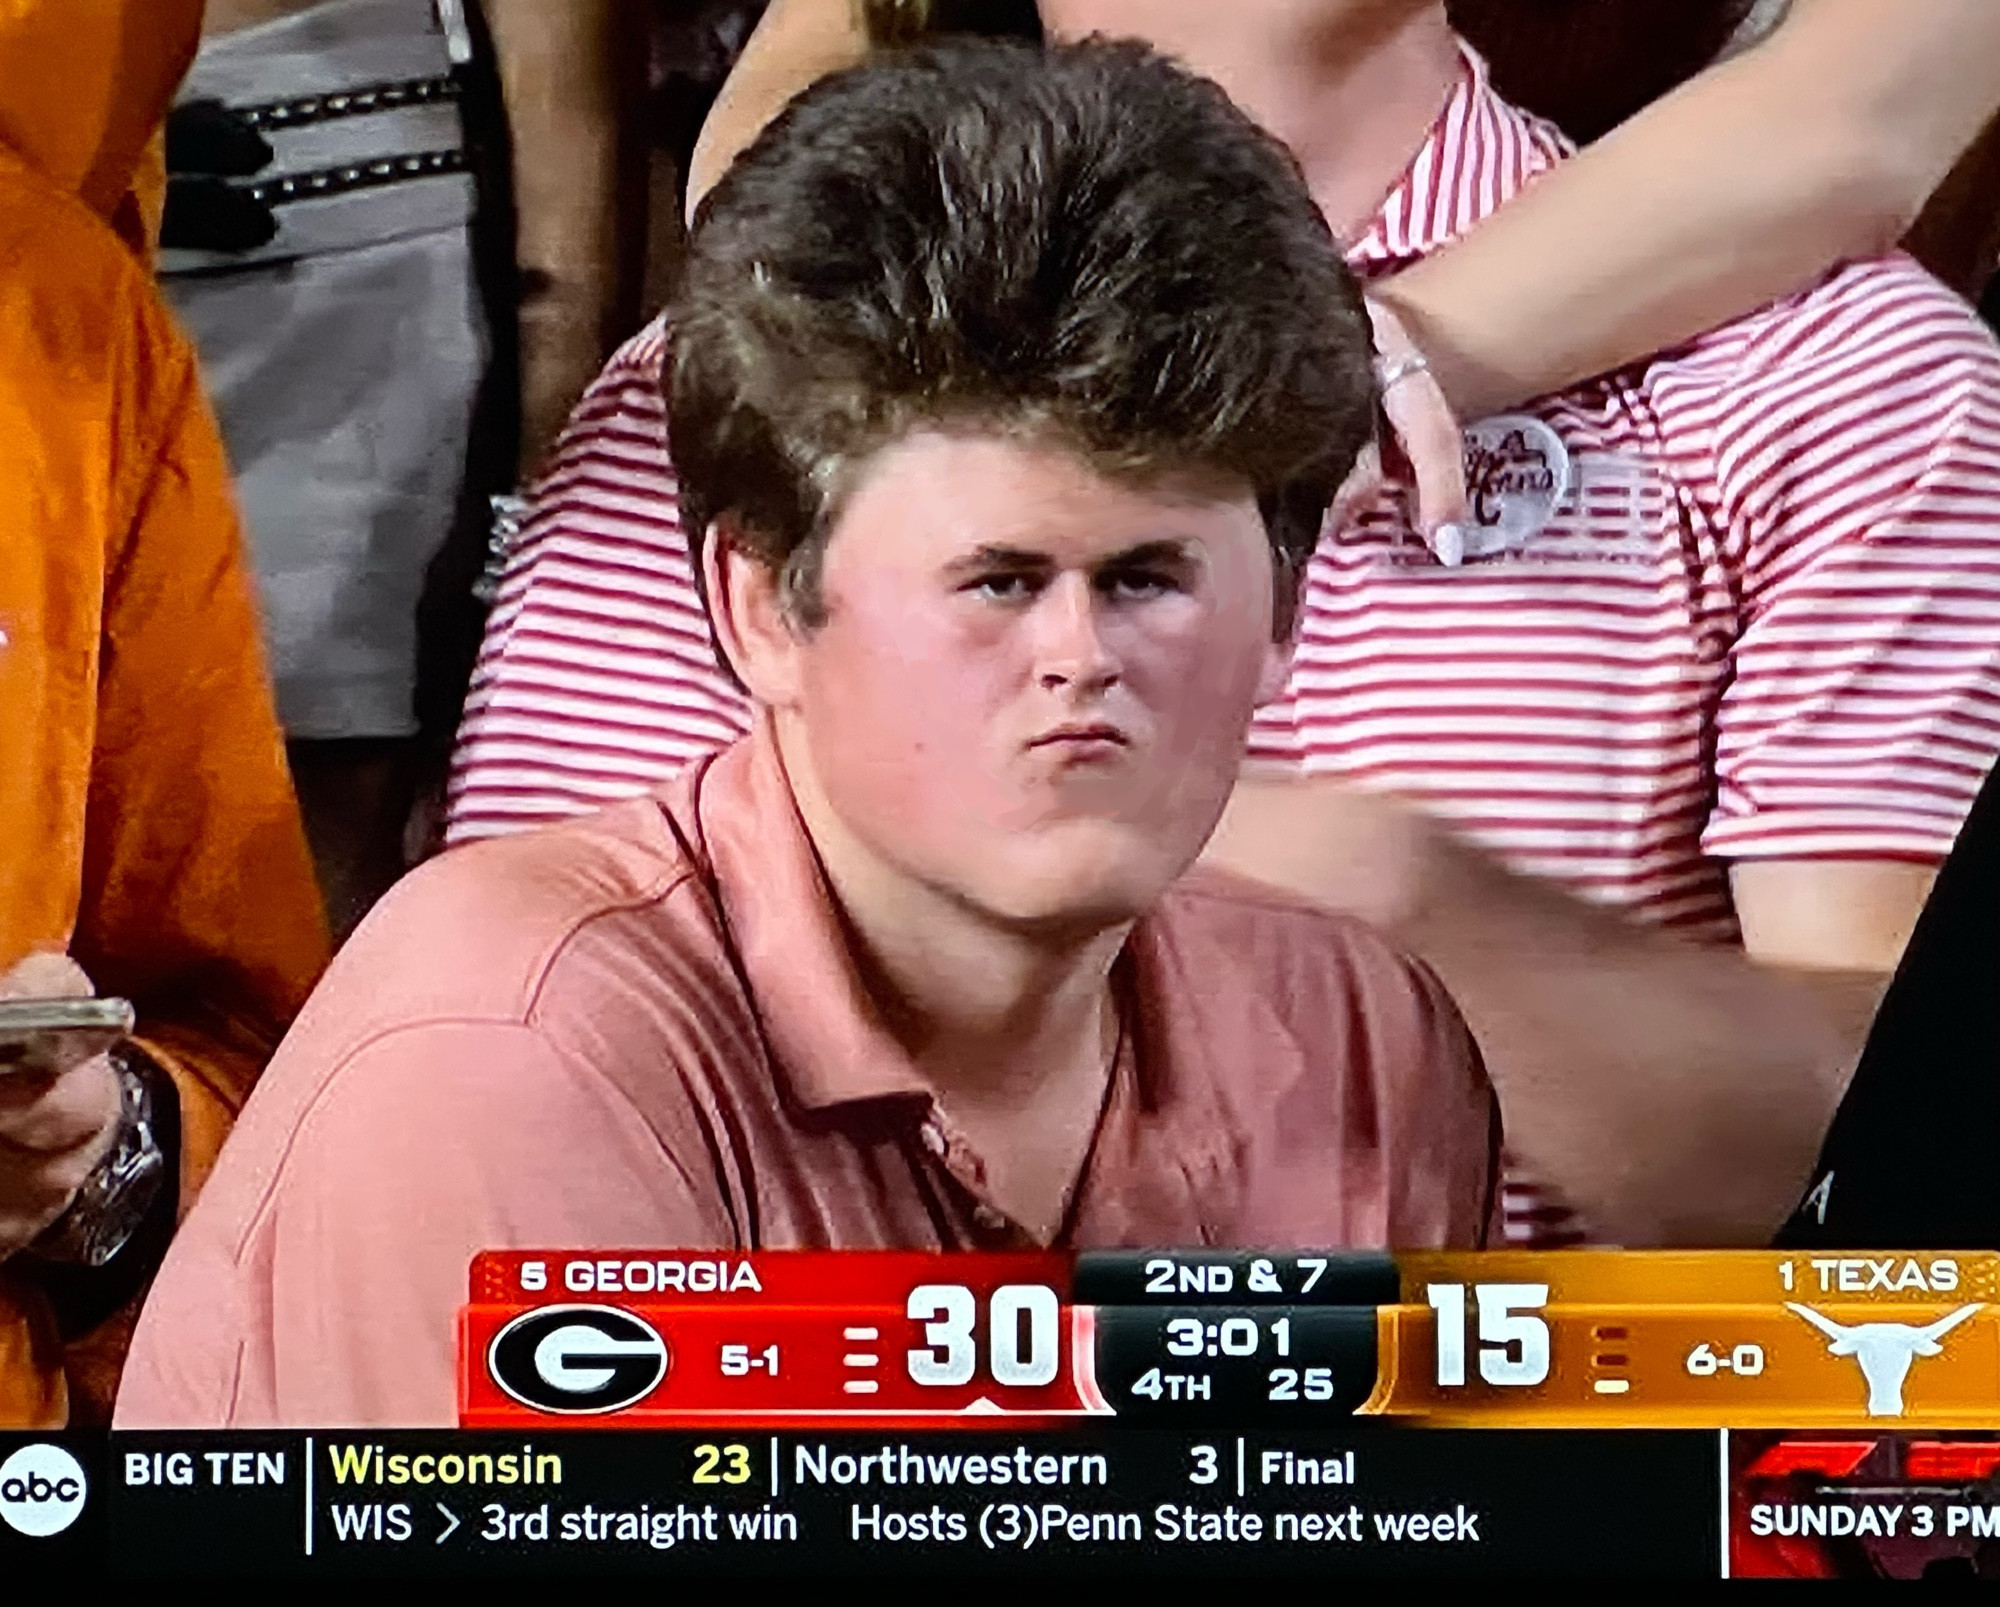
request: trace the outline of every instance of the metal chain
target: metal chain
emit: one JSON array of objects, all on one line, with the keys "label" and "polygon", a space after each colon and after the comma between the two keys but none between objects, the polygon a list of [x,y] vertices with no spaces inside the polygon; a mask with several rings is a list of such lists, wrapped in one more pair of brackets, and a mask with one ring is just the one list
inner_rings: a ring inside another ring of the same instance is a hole
[{"label": "metal chain", "polygon": [[294,98],[230,109],[234,115],[254,130],[263,131],[291,128],[417,106],[453,101],[462,94],[458,80],[450,75],[371,84],[357,89]]},{"label": "metal chain", "polygon": [[466,172],[468,159],[462,149],[432,151],[355,163],[322,170],[286,175],[246,187],[246,193],[256,202],[271,207],[444,174]]}]

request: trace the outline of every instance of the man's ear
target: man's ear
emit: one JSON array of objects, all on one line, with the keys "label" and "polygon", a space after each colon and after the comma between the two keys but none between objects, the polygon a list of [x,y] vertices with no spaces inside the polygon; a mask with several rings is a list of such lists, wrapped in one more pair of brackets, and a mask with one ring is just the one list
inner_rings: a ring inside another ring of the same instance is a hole
[{"label": "man's ear", "polygon": [[783,610],[777,573],[752,553],[726,518],[711,525],[702,549],[703,576],[715,638],[739,679],[755,700],[776,709],[796,704],[801,682],[803,640]]}]

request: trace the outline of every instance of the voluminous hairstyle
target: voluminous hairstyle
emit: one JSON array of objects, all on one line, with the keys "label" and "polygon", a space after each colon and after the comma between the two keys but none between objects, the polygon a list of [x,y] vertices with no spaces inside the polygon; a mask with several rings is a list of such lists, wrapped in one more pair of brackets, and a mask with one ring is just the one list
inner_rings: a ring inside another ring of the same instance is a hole
[{"label": "voluminous hairstyle", "polygon": [[845,492],[874,452],[920,429],[958,430],[1062,447],[1122,483],[1204,482],[1253,490],[1271,538],[1279,585],[1274,632],[1289,632],[1300,582],[1333,494],[1371,432],[1375,401],[1369,329],[1358,291],[1289,153],[1239,112],[1220,89],[1137,44],[1093,40],[1044,48],[966,39],[885,54],[817,82],[764,131],[702,202],[671,323],[670,434],[696,570],[712,522],[725,518],[733,540],[778,573],[787,610],[805,626],[820,622],[819,559]]}]

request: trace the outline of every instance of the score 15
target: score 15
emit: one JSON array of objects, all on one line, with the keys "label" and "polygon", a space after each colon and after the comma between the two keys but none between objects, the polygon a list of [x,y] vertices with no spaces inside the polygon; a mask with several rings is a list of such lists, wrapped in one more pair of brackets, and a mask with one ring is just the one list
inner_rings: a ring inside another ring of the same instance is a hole
[{"label": "score 15", "polygon": [[[988,1371],[996,1384],[1019,1387],[1043,1386],[1053,1382],[1059,1372],[1060,1308],[1055,1290],[1041,1285],[1006,1285],[995,1290],[988,1301],[987,1346]],[[908,1375],[915,1384],[927,1386],[961,1386],[971,1382],[977,1369],[978,1298],[963,1285],[923,1285],[911,1290],[905,1310],[909,1320],[923,1324],[926,1346],[907,1351]]]},{"label": "score 15", "polygon": [[[1551,1362],[1550,1331],[1546,1318],[1528,1313],[1540,1311],[1548,1302],[1547,1284],[1482,1284],[1473,1288],[1478,1311],[1478,1370],[1483,1382],[1498,1386],[1530,1386],[1542,1383],[1549,1375]],[[1440,1386],[1461,1386],[1466,1383],[1467,1309],[1465,1284],[1431,1284],[1426,1287],[1426,1300],[1436,1313],[1436,1383]]]}]

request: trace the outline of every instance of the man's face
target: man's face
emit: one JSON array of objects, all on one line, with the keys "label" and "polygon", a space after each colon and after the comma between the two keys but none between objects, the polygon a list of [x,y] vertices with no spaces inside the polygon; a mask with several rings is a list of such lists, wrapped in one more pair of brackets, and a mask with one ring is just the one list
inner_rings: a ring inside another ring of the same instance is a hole
[{"label": "man's face", "polygon": [[883,451],[865,469],[828,538],[822,573],[823,624],[794,633],[793,695],[777,713],[789,756],[804,753],[826,814],[876,865],[1005,922],[1105,928],[1142,913],[1200,852],[1233,788],[1253,708],[1282,687],[1286,652],[1271,640],[1274,575],[1267,533],[1248,489],[1136,488],[1106,479],[1066,452],[992,438],[920,434]]}]

